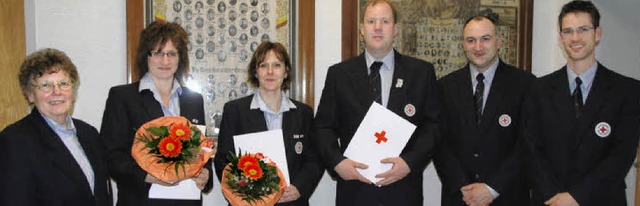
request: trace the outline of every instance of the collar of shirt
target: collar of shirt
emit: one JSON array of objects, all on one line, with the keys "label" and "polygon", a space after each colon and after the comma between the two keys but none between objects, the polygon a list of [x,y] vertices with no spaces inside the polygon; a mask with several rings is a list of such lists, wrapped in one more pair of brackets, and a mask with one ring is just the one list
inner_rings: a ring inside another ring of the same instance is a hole
[{"label": "collar of shirt", "polygon": [[[483,72],[482,73],[485,78],[484,79],[485,88],[484,93],[485,98],[489,92],[491,85],[493,79],[499,63],[499,59],[496,59],[496,60],[488,69]],[[476,78],[476,76],[481,72],[478,72],[477,68],[471,64],[469,64],[472,83],[472,92],[475,91],[475,88],[478,82]]]},{"label": "collar of shirt", "polygon": [[140,79],[139,92],[145,90],[149,90],[153,93],[154,99],[159,102],[162,108],[163,112],[165,116],[177,116],[180,114],[179,101],[178,97],[182,95],[182,88],[176,78],[174,78],[173,86],[172,86],[168,109],[162,102],[162,100],[158,91],[149,72],[148,72]]},{"label": "collar of shirt", "polygon": [[76,129],[73,123],[72,119],[70,115],[67,115],[66,120],[66,125],[62,125],[49,118],[44,115],[40,115],[44,118],[47,123],[61,139],[67,138],[67,137],[76,135]]},{"label": "collar of shirt", "polygon": [[376,60],[370,53],[365,50],[365,56],[367,67],[367,73],[370,73],[370,68],[374,61],[382,61],[383,63],[380,69],[381,93],[381,100],[382,106],[387,107],[388,101],[393,80],[394,69],[395,63],[395,50],[392,50],[380,60]]},{"label": "collar of shirt", "polygon": [[293,102],[288,98],[284,92],[281,92],[281,97],[282,95],[281,102],[280,111],[277,113],[270,109],[266,104],[261,98],[260,96],[259,89],[254,90],[254,95],[251,102],[250,109],[259,109],[264,112],[266,113],[277,114],[283,113],[289,111],[289,110],[297,108]]},{"label": "collar of shirt", "polygon": [[93,194],[95,177],[94,173],[91,165],[82,146],[79,141],[76,134],[76,129],[73,123],[71,116],[67,114],[66,121],[66,125],[61,125],[46,116],[42,115],[42,116],[48,124],[60,138],[62,142],[71,154],[78,164],[83,172]]},{"label": "collar of shirt", "polygon": [[370,68],[372,64],[376,61],[380,61],[384,63],[383,64],[380,69],[382,71],[381,73],[381,77],[384,73],[388,73],[393,71],[394,67],[394,50],[392,50],[387,54],[380,60],[375,59],[369,52],[365,50],[365,57],[367,68],[367,73],[370,74]]},{"label": "collar of shirt", "polygon": [[583,100],[584,103],[586,100],[594,79],[597,69],[597,62],[596,62],[592,65],[584,72],[579,76],[573,71],[567,63],[566,67],[567,65],[567,74],[569,85],[570,93],[572,93],[575,89],[576,87],[575,78],[580,76],[581,82],[582,80],[581,89]]}]

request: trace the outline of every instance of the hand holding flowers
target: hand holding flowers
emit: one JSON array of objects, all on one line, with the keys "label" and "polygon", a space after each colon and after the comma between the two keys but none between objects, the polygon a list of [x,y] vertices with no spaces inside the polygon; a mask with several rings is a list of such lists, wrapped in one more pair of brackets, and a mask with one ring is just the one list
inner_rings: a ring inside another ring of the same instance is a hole
[{"label": "hand holding flowers", "polygon": [[132,148],[132,155],[140,167],[156,178],[164,182],[173,183],[185,179],[197,176],[213,152],[210,148],[214,145],[202,134],[198,128],[194,126],[184,117],[172,116],[165,116],[150,121],[141,126],[138,130]]}]

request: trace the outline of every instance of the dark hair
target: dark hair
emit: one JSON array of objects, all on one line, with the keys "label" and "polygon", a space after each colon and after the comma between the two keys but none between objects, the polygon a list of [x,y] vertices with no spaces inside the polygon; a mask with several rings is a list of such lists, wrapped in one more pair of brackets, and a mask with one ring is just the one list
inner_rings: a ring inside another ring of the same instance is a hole
[{"label": "dark hair", "polygon": [[189,59],[187,47],[189,42],[187,33],[180,25],[172,22],[154,22],[149,25],[141,32],[140,39],[137,50],[136,62],[138,78],[144,76],[148,71],[148,59],[152,50],[156,49],[161,50],[167,42],[171,41],[176,48],[178,52],[179,59],[178,68],[174,76],[182,86],[183,82],[183,79],[189,71]]},{"label": "dark hair", "polygon": [[379,3],[384,3],[388,4],[392,11],[393,20],[394,24],[397,23],[397,9],[394,3],[388,0],[370,0],[363,6],[360,18],[363,21],[360,23],[364,22],[364,14],[366,13],[366,9],[367,9],[370,7],[374,6]]},{"label": "dark hair", "polygon": [[18,75],[19,81],[23,94],[25,94],[31,90],[30,84],[32,84],[32,80],[41,77],[46,74],[51,74],[63,71],[67,73],[73,85],[74,93],[80,84],[78,72],[76,67],[70,59],[64,52],[51,48],[45,48],[34,52],[26,57],[20,67],[20,70]]},{"label": "dark hair", "polygon": [[258,46],[256,50],[253,54],[250,62],[247,69],[247,82],[253,87],[259,87],[259,81],[257,77],[257,69],[260,63],[261,63],[266,59],[267,55],[270,51],[273,51],[277,58],[285,64],[285,77],[282,84],[281,89],[286,92],[290,87],[291,81],[291,62],[288,54],[286,49],[281,43],[275,42],[264,41]]},{"label": "dark hair", "polygon": [[575,0],[568,3],[563,6],[558,18],[558,21],[559,29],[562,29],[562,21],[565,16],[569,13],[585,13],[590,14],[591,18],[594,28],[598,28],[599,26],[600,18],[600,14],[598,10],[595,6],[591,1],[587,1]]},{"label": "dark hair", "polygon": [[497,27],[497,23],[498,21],[497,16],[496,16],[489,14],[478,14],[480,15],[473,16],[467,19],[464,24],[463,29],[472,21],[480,21],[484,19],[486,19],[490,21],[493,25],[495,29],[496,34],[498,34]]}]

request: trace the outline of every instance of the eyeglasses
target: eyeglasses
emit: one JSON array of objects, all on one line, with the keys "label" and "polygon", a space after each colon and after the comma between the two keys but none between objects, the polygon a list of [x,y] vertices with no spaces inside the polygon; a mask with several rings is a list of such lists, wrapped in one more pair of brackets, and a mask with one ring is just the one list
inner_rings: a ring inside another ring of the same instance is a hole
[{"label": "eyeglasses", "polygon": [[36,88],[45,93],[51,93],[54,89],[57,86],[60,90],[65,91],[69,90],[74,87],[72,86],[75,85],[71,82],[67,81],[59,81],[56,83],[49,81],[45,81],[45,82],[37,84],[32,84],[32,86]]},{"label": "eyeglasses", "polygon": [[158,58],[158,59],[162,58],[166,56],[172,59],[178,57],[178,53],[173,51],[166,52],[156,51],[155,52],[151,51],[150,53],[149,51],[149,56],[153,57],[154,58]]},{"label": "eyeglasses", "polygon": [[594,29],[597,27],[581,26],[576,29],[570,28],[566,28],[562,29],[560,33],[561,33],[562,36],[570,36],[576,33],[580,35],[592,29]]}]

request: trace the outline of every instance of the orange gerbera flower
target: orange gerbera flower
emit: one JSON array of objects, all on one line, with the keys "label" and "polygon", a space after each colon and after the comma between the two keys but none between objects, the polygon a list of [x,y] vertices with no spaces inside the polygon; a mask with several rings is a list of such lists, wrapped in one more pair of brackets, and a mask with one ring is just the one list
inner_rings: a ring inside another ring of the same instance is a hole
[{"label": "orange gerbera flower", "polygon": [[177,139],[169,137],[165,138],[163,138],[159,143],[158,147],[160,151],[161,154],[166,157],[174,157],[178,156],[181,152],[182,147],[182,143]]},{"label": "orange gerbera flower", "polygon": [[179,140],[189,140],[191,136],[191,131],[189,127],[183,124],[172,124],[170,130],[170,136],[171,136],[178,139]]},{"label": "orange gerbera flower", "polygon": [[243,170],[243,172],[245,168],[250,165],[258,165],[258,161],[254,156],[250,155],[245,155],[241,157],[240,157],[238,161],[238,169]]},{"label": "orange gerbera flower", "polygon": [[248,177],[250,179],[255,181],[262,177],[263,176],[263,172],[259,165],[257,164],[249,164],[243,171],[244,175]]}]

